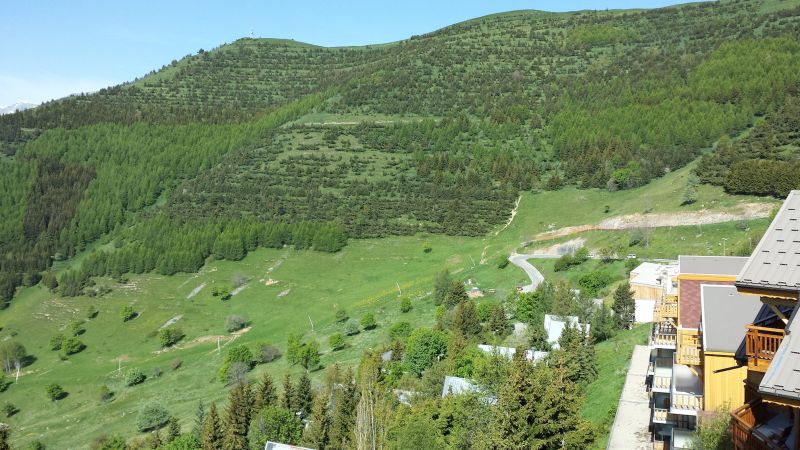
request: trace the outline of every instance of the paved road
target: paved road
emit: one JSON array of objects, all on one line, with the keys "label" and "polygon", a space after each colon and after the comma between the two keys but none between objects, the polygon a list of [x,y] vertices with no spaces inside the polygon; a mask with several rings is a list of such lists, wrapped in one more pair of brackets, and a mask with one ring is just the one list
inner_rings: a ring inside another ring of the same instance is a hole
[{"label": "paved road", "polygon": [[522,287],[522,292],[533,292],[540,283],[544,281],[544,278],[540,272],[526,260],[533,258],[556,258],[559,256],[545,255],[533,255],[513,253],[508,259],[514,265],[524,270],[530,279],[532,283]]},{"label": "paved road", "polygon": [[607,448],[609,450],[648,450],[653,448],[650,434],[648,430],[650,415],[649,397],[646,390],[645,381],[650,353],[648,346],[636,345],[633,351],[625,382],[612,428]]}]

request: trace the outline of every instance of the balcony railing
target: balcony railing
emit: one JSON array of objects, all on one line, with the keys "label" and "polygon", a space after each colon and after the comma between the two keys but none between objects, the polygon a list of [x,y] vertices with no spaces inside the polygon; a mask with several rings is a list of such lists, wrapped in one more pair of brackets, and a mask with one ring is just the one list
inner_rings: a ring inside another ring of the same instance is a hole
[{"label": "balcony railing", "polygon": [[662,348],[670,348],[674,349],[676,346],[676,330],[674,326],[667,322],[660,322],[658,323],[654,323],[650,338],[651,346]]},{"label": "balcony railing", "polygon": [[735,450],[776,450],[782,448],[780,444],[771,442],[768,438],[760,433],[756,428],[765,418],[764,409],[761,403],[761,399],[757,399],[732,411],[731,432],[733,444]]},{"label": "balcony railing", "polygon": [[653,389],[664,391],[669,391],[671,384],[671,376],[654,376],[653,379],[653,386],[652,384]]},{"label": "balcony railing", "polygon": [[785,335],[785,330],[781,329],[753,326],[748,324],[746,338],[746,352],[748,359],[748,369],[754,371],[765,372],[769,366],[777,351]]},{"label": "balcony railing", "polygon": [[668,446],[666,446],[664,441],[655,440],[654,442],[653,440],[653,449],[656,450],[667,450],[668,448]]},{"label": "balcony railing", "polygon": [[654,314],[654,321],[658,322],[669,319],[676,319],[678,316],[678,307],[677,303],[657,303],[655,307]]},{"label": "balcony railing", "polygon": [[671,396],[671,412],[679,414],[693,414],[693,415],[702,410],[703,404],[703,395],[685,393],[673,392]]},{"label": "balcony railing", "polygon": [[691,365],[699,365],[701,362],[701,358],[700,354],[701,350],[700,336],[697,330],[679,330],[677,332],[677,344],[676,361],[678,364]]}]

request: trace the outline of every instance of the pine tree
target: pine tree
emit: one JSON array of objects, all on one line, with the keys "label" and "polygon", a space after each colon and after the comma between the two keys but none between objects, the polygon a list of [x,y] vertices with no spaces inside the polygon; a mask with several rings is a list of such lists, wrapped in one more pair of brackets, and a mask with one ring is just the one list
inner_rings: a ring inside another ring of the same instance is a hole
[{"label": "pine tree", "polygon": [[629,282],[626,281],[619,286],[618,286],[614,293],[614,302],[612,308],[615,315],[616,325],[618,329],[630,329],[634,321],[635,315],[635,303]]},{"label": "pine tree", "polygon": [[303,373],[303,374],[298,382],[296,393],[296,405],[297,411],[301,413],[301,417],[305,417],[310,414],[313,402],[313,395],[311,381],[307,373]]},{"label": "pine tree", "polygon": [[225,438],[223,442],[223,446],[224,450],[247,450],[249,446],[248,434],[251,416],[252,402],[251,393],[248,385],[244,382],[240,382],[230,391],[224,423],[225,429]]},{"label": "pine tree", "polygon": [[11,450],[11,446],[9,442],[10,430],[10,426],[4,423],[0,423],[0,450]]},{"label": "pine tree", "polygon": [[294,413],[297,411],[296,404],[296,397],[290,375],[287,373],[284,379],[283,388],[283,395],[281,401],[281,406],[285,409]]},{"label": "pine tree", "polygon": [[501,337],[507,334],[509,327],[505,310],[501,304],[493,304],[492,306],[491,313],[488,325],[489,329],[495,336]]},{"label": "pine tree", "polygon": [[212,403],[207,416],[206,416],[202,431],[202,446],[203,450],[222,450],[225,433],[224,429],[217,412],[216,404]]},{"label": "pine tree", "polygon": [[532,365],[525,358],[525,348],[518,348],[514,356],[508,378],[500,388],[497,403],[493,409],[491,421],[484,439],[484,447],[502,450],[512,450],[532,448],[531,444],[535,404],[537,399],[536,388],[539,386],[534,386],[532,376]]},{"label": "pine tree", "polygon": [[353,448],[353,432],[355,421],[355,414],[358,401],[358,397],[354,374],[352,368],[349,367],[344,377],[344,383],[333,391],[331,396],[334,409],[332,413],[328,450],[343,450]]},{"label": "pine tree", "polygon": [[552,367],[542,364],[536,366],[531,377],[535,385],[538,397],[534,405],[534,417],[532,423],[532,437],[530,445],[532,448],[555,449],[563,448],[566,442],[570,442],[571,448],[584,448],[592,442],[594,436],[593,427],[579,416],[582,403],[579,386],[568,381],[566,375],[565,358],[559,358]]},{"label": "pine tree", "polygon": [[173,415],[168,422],[167,429],[167,433],[165,437],[165,442],[169,443],[173,441],[180,436],[181,430],[180,425],[177,419]]},{"label": "pine tree", "polygon": [[480,334],[482,330],[479,317],[478,317],[474,302],[470,299],[465,301],[461,301],[456,307],[453,313],[452,324],[452,329],[461,333],[466,337],[470,337]]},{"label": "pine tree", "polygon": [[276,406],[277,402],[277,395],[273,379],[269,373],[265,372],[262,377],[258,386],[253,408],[254,414],[259,412],[264,406]]},{"label": "pine tree", "polygon": [[330,428],[331,424],[331,419],[329,415],[328,406],[330,396],[328,392],[324,390],[317,394],[311,410],[310,424],[304,433],[303,442],[307,445],[320,450],[325,450],[328,445]]},{"label": "pine tree", "polygon": [[198,403],[197,408],[195,414],[195,420],[192,433],[196,436],[198,440],[202,440],[203,429],[205,421],[206,415],[205,407],[201,399]]},{"label": "pine tree", "polygon": [[388,413],[388,403],[383,390],[380,385],[381,377],[381,361],[379,353],[374,353],[367,351],[363,357],[359,369],[359,399],[356,412],[355,433],[355,443],[358,450],[376,449],[384,446],[386,439],[386,421]]}]

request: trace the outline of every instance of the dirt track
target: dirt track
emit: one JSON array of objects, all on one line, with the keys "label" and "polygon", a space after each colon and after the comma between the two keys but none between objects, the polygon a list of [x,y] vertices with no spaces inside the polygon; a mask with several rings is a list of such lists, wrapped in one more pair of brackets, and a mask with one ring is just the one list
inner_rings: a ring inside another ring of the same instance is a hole
[{"label": "dirt track", "polygon": [[548,240],[594,230],[617,230],[637,228],[645,228],[666,227],[710,224],[768,217],[772,211],[773,205],[765,203],[747,203],[739,206],[735,209],[728,211],[711,210],[669,213],[642,214],[640,213],[609,218],[597,224],[590,224],[566,227],[555,230],[537,234],[534,240],[539,241]]}]

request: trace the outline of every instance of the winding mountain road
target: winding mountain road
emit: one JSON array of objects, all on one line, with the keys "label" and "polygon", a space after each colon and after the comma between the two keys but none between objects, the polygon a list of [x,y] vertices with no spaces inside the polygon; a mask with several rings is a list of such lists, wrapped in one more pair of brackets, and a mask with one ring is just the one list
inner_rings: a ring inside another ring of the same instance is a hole
[{"label": "winding mountain road", "polygon": [[522,287],[522,292],[528,293],[529,292],[533,292],[544,279],[543,275],[531,264],[527,260],[531,258],[556,258],[559,256],[547,255],[540,255],[520,254],[514,253],[507,259],[514,265],[525,271],[531,281],[531,283]]}]

